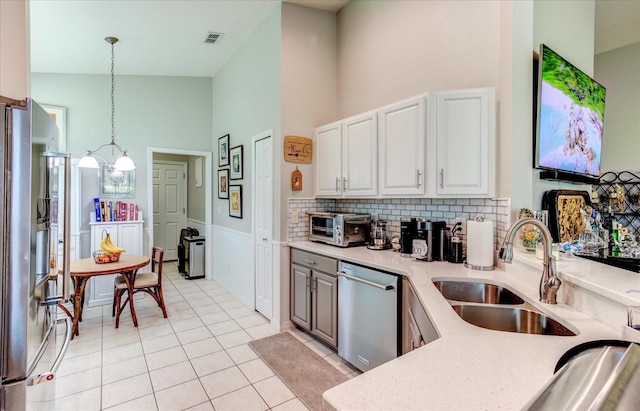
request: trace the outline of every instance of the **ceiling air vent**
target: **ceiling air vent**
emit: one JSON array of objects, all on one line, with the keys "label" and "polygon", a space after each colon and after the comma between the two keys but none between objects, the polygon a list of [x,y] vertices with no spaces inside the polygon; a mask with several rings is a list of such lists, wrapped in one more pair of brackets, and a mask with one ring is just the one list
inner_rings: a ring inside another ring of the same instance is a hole
[{"label": "ceiling air vent", "polygon": [[224,33],[212,32],[208,32],[204,42],[210,44],[218,44],[222,39],[224,35]]}]

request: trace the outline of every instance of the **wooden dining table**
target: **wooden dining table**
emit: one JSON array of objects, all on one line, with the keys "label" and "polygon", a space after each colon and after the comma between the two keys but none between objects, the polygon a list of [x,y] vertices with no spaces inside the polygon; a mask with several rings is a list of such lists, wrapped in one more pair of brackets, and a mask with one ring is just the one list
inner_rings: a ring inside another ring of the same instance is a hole
[{"label": "wooden dining table", "polygon": [[[148,256],[128,254],[121,254],[119,261],[99,264],[95,262],[93,257],[70,261],[70,274],[74,285],[72,331],[72,338],[79,334],[79,323],[82,318],[82,314],[85,288],[89,279],[94,276],[117,274],[121,274],[125,280],[130,296],[132,295],[135,276],[139,269],[149,264],[150,260]],[[129,304],[133,320],[134,326],[138,326],[134,307],[133,298],[129,298]]]}]

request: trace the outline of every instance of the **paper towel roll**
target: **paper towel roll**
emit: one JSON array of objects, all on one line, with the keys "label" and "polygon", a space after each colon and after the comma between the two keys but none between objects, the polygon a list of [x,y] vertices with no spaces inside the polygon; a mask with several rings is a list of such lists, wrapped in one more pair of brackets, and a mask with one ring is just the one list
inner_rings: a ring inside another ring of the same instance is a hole
[{"label": "paper towel roll", "polygon": [[494,232],[493,228],[494,222],[490,220],[479,221],[467,220],[467,264],[470,268],[483,269],[492,269],[494,264],[494,243],[493,238]]}]

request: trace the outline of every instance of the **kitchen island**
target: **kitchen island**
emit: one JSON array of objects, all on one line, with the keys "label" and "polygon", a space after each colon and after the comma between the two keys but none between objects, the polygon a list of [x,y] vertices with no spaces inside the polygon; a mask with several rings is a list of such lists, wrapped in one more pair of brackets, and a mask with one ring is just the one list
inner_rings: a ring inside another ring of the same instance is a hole
[{"label": "kitchen island", "polygon": [[[289,244],[293,247],[408,277],[440,336],[437,340],[371,370],[325,392],[323,398],[324,408],[336,410],[460,410],[521,409],[552,377],[557,360],[567,349],[586,341],[604,339],[619,339],[626,316],[625,305],[640,305],[640,293],[626,291],[640,289],[640,278],[638,274],[582,259],[561,257],[557,267],[563,282],[556,306],[538,302],[538,286],[543,263],[528,252],[515,250],[514,264],[505,264],[493,271],[477,271],[446,262],[420,262],[391,251],[369,250],[365,247],[340,248],[304,241]],[[540,311],[551,316],[575,332],[576,336],[533,335],[489,330],[469,324],[458,316],[433,284],[434,279],[446,278],[483,279],[508,287]]]}]

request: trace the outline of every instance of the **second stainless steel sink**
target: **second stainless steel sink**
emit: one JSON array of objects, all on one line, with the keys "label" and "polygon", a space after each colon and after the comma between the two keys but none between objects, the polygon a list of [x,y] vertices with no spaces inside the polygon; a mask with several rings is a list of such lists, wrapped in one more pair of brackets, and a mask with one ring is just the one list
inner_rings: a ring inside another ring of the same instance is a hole
[{"label": "second stainless steel sink", "polygon": [[432,283],[449,303],[458,316],[465,321],[476,326],[492,330],[499,331],[558,336],[576,336],[575,332],[555,319],[539,311],[531,304],[527,302],[513,291],[503,286],[489,282],[483,279],[467,279],[463,280],[436,278]]},{"label": "second stainless steel sink", "polygon": [[575,336],[575,333],[557,321],[539,312],[527,309],[521,308],[499,306],[481,305],[451,305],[455,312],[464,320],[474,325],[492,330],[523,333],[562,336]]},{"label": "second stainless steel sink", "polygon": [[483,282],[475,282],[444,280],[433,282],[436,287],[446,299],[455,301],[468,302],[491,304],[523,304],[524,300],[508,289],[499,285]]}]

